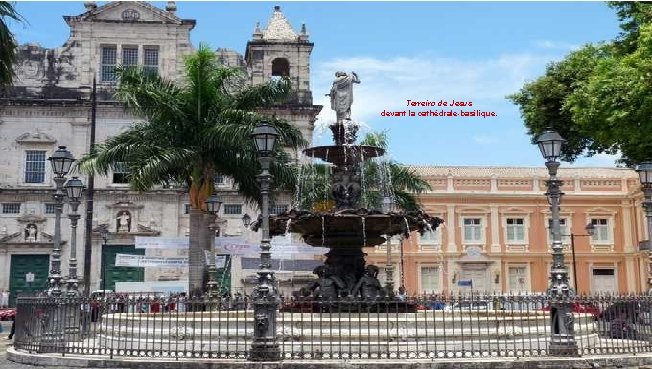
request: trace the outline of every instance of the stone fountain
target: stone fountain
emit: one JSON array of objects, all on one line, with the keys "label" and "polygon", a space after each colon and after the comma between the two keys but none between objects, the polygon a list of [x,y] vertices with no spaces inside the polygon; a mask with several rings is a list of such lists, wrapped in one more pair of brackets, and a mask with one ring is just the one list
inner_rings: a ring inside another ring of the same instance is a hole
[{"label": "stone fountain", "polygon": [[421,211],[399,211],[368,209],[360,206],[364,190],[362,179],[363,161],[384,155],[383,148],[356,144],[358,125],[350,119],[354,83],[361,83],[355,73],[337,72],[330,94],[332,108],[337,114],[337,121],[330,125],[335,145],[312,147],[303,151],[306,156],[320,159],[333,165],[330,189],[330,209],[326,211],[293,209],[270,218],[270,236],[282,235],[289,232],[301,234],[305,243],[313,246],[330,248],[323,266],[314,271],[320,277],[310,291],[302,291],[301,296],[332,300],[343,297],[371,300],[381,297],[391,297],[391,290],[387,295],[376,278],[378,267],[365,265],[363,248],[383,244],[390,236],[401,235],[407,237],[414,231],[422,232],[435,230],[443,221],[439,218],[432,217]]}]

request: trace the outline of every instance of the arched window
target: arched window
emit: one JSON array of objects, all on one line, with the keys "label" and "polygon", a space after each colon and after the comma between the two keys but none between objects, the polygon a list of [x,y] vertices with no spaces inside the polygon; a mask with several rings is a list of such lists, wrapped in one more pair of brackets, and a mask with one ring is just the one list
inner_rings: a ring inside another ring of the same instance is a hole
[{"label": "arched window", "polygon": [[277,58],[272,61],[272,77],[286,77],[290,75],[289,73],[290,69],[289,63],[287,59],[283,58]]}]

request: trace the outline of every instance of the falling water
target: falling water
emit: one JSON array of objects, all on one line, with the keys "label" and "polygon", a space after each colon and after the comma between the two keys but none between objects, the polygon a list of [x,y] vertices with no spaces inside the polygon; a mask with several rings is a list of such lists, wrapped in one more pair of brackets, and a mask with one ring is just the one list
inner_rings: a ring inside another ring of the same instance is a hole
[{"label": "falling water", "polygon": [[288,218],[286,223],[285,234],[283,235],[287,236],[289,233],[291,221],[291,218]]},{"label": "falling water", "polygon": [[[329,168],[328,167],[329,164],[324,164],[326,165],[325,170],[325,177],[323,182],[322,183],[324,186],[324,198],[322,199],[325,203],[328,201],[329,191],[328,192],[330,180],[331,177],[328,172]],[[329,151],[327,147],[325,154],[324,162],[328,163]]]},{"label": "falling water", "polygon": [[406,228],[406,234],[409,234],[410,230],[409,225],[409,223],[406,217],[403,217]]},{"label": "falling water", "polygon": [[362,206],[366,208],[368,204],[366,197],[366,187],[365,178],[364,171],[365,173],[364,163],[365,159],[364,158],[364,149],[361,147],[359,147],[360,153],[360,168],[361,178],[360,176],[361,182],[362,199],[363,203]]},{"label": "falling water", "polygon": [[309,208],[314,205],[316,201],[316,180],[317,174],[316,172],[314,150],[311,156],[310,166],[311,170],[310,171],[310,191],[307,196],[308,202],[308,210],[312,210]]},{"label": "falling water", "polygon": [[366,245],[366,225],[365,218],[363,215],[361,218],[362,228],[363,236],[363,240],[362,247],[365,247]]},{"label": "falling water", "polygon": [[300,209],[301,207],[301,195],[303,184],[302,182],[303,178],[303,174],[304,166],[299,161],[299,167],[298,176],[295,188],[295,196],[294,203],[292,207],[296,209]]},{"label": "falling water", "polygon": [[324,216],[321,216],[322,235],[322,245],[320,246],[324,247],[325,243],[325,220]]}]

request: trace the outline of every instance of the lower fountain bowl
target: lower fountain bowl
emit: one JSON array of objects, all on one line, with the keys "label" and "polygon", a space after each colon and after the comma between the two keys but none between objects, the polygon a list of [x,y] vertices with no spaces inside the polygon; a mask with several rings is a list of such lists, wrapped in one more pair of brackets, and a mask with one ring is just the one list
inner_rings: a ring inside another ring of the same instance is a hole
[{"label": "lower fountain bowl", "polygon": [[270,218],[270,234],[274,236],[284,234],[288,232],[301,234],[307,244],[314,246],[321,246],[333,248],[354,248],[374,246],[384,243],[387,237],[401,234],[408,237],[410,232],[417,231],[422,232],[434,230],[444,221],[440,218],[432,217],[421,211],[384,213],[373,210],[361,209],[319,213],[320,212],[298,211],[294,209]]}]

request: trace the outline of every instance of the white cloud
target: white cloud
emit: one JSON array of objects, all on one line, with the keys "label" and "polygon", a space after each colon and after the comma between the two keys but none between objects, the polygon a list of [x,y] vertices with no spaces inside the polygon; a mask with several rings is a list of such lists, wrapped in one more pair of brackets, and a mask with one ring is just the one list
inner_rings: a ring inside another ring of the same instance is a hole
[{"label": "white cloud", "polygon": [[534,42],[534,46],[545,49],[550,49],[573,50],[577,49],[581,46],[579,45],[563,42],[558,42],[550,40],[540,40]]},{"label": "white cloud", "polygon": [[495,138],[488,136],[474,136],[472,139],[474,142],[479,144],[486,145],[492,144],[496,142],[497,142]]},{"label": "white cloud", "polygon": [[621,154],[620,152],[616,154],[608,154],[602,153],[596,154],[590,157],[581,157],[577,159],[574,163],[570,164],[564,163],[564,165],[568,165],[576,167],[612,167],[617,166],[615,162],[621,158]]},{"label": "white cloud", "polygon": [[368,121],[377,120],[383,110],[406,110],[408,99],[415,101],[432,100],[444,100],[473,101],[475,107],[484,110],[496,110],[497,106],[506,107],[505,96],[517,91],[526,80],[534,79],[543,72],[546,63],[555,56],[524,53],[522,54],[506,54],[495,58],[479,59],[408,57],[397,57],[385,60],[371,57],[355,57],[338,59],[317,63],[315,67],[313,90],[316,104],[324,105],[318,124],[323,126],[335,119],[334,113],[330,108],[329,98],[323,95],[329,91],[336,71],[355,71],[359,76],[362,83],[355,86],[352,119],[359,121]]}]

